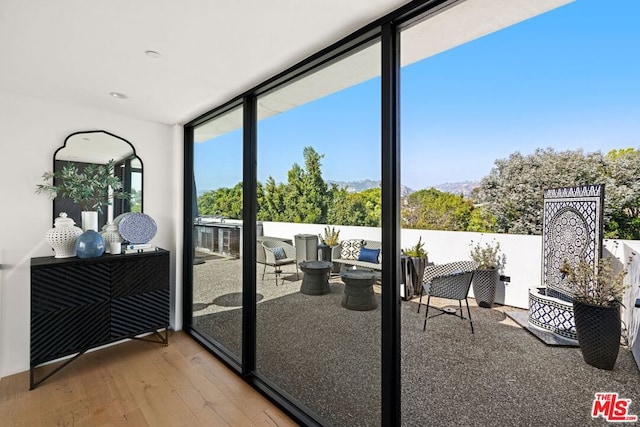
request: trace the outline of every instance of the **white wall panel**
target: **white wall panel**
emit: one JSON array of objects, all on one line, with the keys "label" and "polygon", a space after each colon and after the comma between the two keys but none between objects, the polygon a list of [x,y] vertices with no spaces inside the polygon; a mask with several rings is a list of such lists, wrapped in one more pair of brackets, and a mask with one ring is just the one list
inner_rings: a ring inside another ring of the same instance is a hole
[{"label": "white wall panel", "polygon": [[[29,366],[30,324],[30,257],[53,255],[44,238],[46,231],[52,227],[52,203],[47,196],[35,193],[35,185],[40,183],[42,172],[52,169],[54,152],[70,133],[86,130],[104,130],[131,141],[144,164],[144,211],[156,220],[158,232],[152,243],[172,251],[172,260],[175,272],[176,227],[175,213],[182,204],[182,199],[176,197],[175,190],[182,177],[176,174],[176,153],[182,154],[182,146],[174,142],[174,131],[172,127],[151,122],[132,119],[110,113],[46,101],[38,98],[22,96],[0,90],[0,196],[2,200],[0,211],[0,256],[2,260],[0,304],[0,377],[27,370]],[[181,293],[181,289],[176,289],[175,281],[172,277],[173,293]],[[113,99],[113,102],[130,102]]]}]

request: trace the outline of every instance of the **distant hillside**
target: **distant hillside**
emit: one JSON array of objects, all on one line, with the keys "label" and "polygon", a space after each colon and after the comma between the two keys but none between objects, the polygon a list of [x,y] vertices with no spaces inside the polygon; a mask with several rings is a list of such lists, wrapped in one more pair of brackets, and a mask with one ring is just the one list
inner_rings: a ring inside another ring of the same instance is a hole
[{"label": "distant hillside", "polygon": [[[351,181],[347,182],[339,181],[335,181],[327,180],[327,183],[332,184],[336,184],[340,188],[345,188],[349,192],[353,193],[362,191],[373,188],[379,188],[381,185],[381,181],[377,181],[366,179],[367,180]],[[405,186],[401,186],[401,196],[405,196],[415,191],[410,188]]]},{"label": "distant hillside", "polygon": [[[470,197],[473,189],[480,186],[480,182],[474,181],[462,181],[464,182],[447,183],[439,184],[432,187],[440,191],[455,194],[462,194],[466,197]],[[382,182],[366,179],[368,180],[351,181],[347,182],[339,181],[326,181],[329,183],[334,183],[340,188],[344,188],[350,192],[358,192],[372,188],[379,188]],[[416,191],[406,186],[401,186],[401,196],[406,196]]]},{"label": "distant hillside", "polygon": [[440,191],[455,194],[462,194],[466,197],[470,197],[472,190],[480,186],[480,182],[474,181],[462,181],[464,182],[446,183],[440,184],[432,187]]}]

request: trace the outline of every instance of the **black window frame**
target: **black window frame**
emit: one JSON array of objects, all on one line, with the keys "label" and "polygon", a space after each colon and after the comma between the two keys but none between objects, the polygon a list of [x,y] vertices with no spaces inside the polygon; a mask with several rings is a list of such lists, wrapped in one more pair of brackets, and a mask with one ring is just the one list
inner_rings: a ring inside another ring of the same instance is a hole
[{"label": "black window frame", "polygon": [[[184,180],[183,329],[228,366],[302,425],[322,425],[321,419],[256,372],[256,256],[255,252],[257,201],[256,189],[257,179],[257,97],[300,77],[374,40],[381,41],[381,101],[382,238],[383,244],[382,256],[381,351],[381,426],[399,426],[401,422],[400,309],[400,138],[399,134],[400,30],[462,0],[419,0],[412,1],[302,61],[270,79],[239,95],[220,106],[184,124]],[[193,259],[193,176],[194,128],[238,106],[243,106],[243,223],[254,227],[244,227],[243,240],[244,253],[243,260],[243,302],[242,355],[240,359],[230,354],[221,346],[208,340],[192,327]]]}]

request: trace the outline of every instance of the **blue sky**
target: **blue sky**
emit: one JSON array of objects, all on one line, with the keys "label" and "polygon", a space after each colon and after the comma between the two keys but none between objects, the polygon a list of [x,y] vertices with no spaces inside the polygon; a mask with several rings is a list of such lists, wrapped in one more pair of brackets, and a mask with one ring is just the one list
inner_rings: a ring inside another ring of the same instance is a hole
[{"label": "blue sky", "polygon": [[[401,131],[402,183],[416,190],[441,183],[480,179],[488,173],[496,160],[516,151],[530,154],[535,148],[578,149],[606,152],[613,148],[640,147],[640,26],[636,23],[640,13],[640,1],[622,0],[612,3],[593,0],[578,0],[573,3],[403,68],[401,76]],[[374,79],[262,121],[258,129],[258,179],[264,182],[269,175],[282,182],[294,162],[303,164],[302,147],[312,146],[323,155],[323,177],[332,180],[380,179],[379,79]],[[237,131],[196,146],[196,171],[198,190],[233,185],[241,180],[241,133]]]}]

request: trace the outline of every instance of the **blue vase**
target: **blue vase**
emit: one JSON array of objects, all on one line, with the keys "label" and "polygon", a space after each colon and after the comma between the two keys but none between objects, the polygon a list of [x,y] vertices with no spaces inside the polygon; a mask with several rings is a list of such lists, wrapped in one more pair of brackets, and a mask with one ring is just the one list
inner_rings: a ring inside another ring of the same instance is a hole
[{"label": "blue vase", "polygon": [[99,257],[103,255],[105,251],[105,243],[103,238],[100,234],[93,230],[87,230],[78,237],[75,245],[77,256],[80,258],[90,258]]}]

